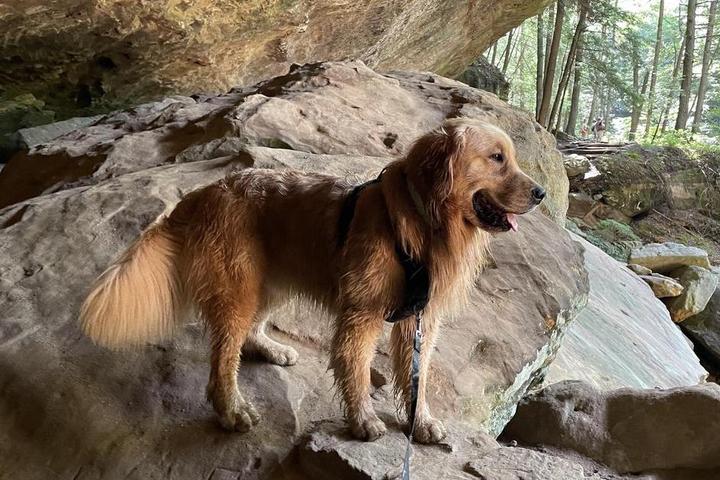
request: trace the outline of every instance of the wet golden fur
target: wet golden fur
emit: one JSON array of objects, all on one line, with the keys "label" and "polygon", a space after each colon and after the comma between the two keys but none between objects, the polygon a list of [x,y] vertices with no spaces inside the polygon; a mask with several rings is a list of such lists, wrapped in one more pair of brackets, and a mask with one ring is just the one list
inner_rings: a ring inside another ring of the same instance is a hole
[{"label": "wet golden fur", "polygon": [[[242,351],[253,351],[280,365],[296,363],[297,352],[272,340],[264,333],[265,311],[290,295],[300,294],[316,301],[337,318],[331,351],[331,364],[352,433],[360,439],[375,439],[386,429],[374,412],[370,398],[370,365],[386,316],[403,304],[405,276],[396,253],[396,244],[429,267],[432,294],[425,315],[416,439],[422,442],[436,442],[444,436],[443,424],[431,416],[424,396],[429,361],[441,317],[462,303],[484,261],[490,230],[510,228],[485,224],[472,199],[480,191],[504,220],[505,212],[521,214],[536,206],[529,192],[537,185],[518,168],[511,139],[498,128],[478,121],[455,119],[419,139],[405,157],[388,165],[379,183],[370,185],[360,193],[345,242],[338,242],[338,216],[351,187],[336,177],[293,171],[249,169],[187,195],[169,216],[150,228],[98,280],[84,304],[80,316],[84,331],[98,343],[113,348],[140,344],[170,335],[187,307],[197,309],[207,323],[212,341],[211,373],[207,393],[225,428],[245,431],[257,422],[260,416],[238,390],[236,376]],[[396,389],[407,401],[414,320],[408,318],[393,325],[391,337]]]}]

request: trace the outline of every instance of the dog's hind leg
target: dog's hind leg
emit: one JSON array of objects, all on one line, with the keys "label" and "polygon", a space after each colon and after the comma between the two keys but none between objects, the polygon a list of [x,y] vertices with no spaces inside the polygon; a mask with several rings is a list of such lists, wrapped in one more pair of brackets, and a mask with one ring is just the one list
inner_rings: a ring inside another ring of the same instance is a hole
[{"label": "dog's hind leg", "polygon": [[260,417],[252,405],[242,397],[238,389],[237,374],[240,362],[241,349],[250,331],[257,312],[259,297],[258,289],[245,285],[241,291],[231,296],[218,293],[200,305],[203,314],[207,321],[211,336],[212,346],[210,379],[207,391],[208,398],[217,413],[224,428],[243,432],[247,431],[257,424]]},{"label": "dog's hind leg", "polygon": [[[426,390],[428,373],[431,355],[433,350],[438,328],[437,322],[428,317],[423,323],[423,341],[421,347],[420,374],[418,389],[418,393],[415,430],[413,438],[421,443],[437,443],[445,437],[445,429],[442,422],[431,416],[426,399]],[[395,324],[392,329],[390,342],[394,371],[394,380],[396,392],[400,397],[407,413],[409,414],[411,389],[410,381],[413,345],[413,340],[415,333],[415,321],[413,317]]]},{"label": "dog's hind leg", "polygon": [[377,340],[382,330],[383,322],[382,316],[361,312],[345,312],[338,318],[337,327],[332,346],[331,368],[334,372],[335,380],[343,396],[346,417],[355,438],[372,441],[383,435],[387,428],[375,413],[370,396],[370,368]]},{"label": "dog's hind leg", "polygon": [[267,325],[268,315],[263,312],[259,312],[259,320],[255,323],[243,348],[243,353],[258,355],[262,357],[270,363],[281,366],[288,366],[296,364],[298,359],[298,353],[294,348],[280,343],[274,340],[267,335],[265,331]]}]

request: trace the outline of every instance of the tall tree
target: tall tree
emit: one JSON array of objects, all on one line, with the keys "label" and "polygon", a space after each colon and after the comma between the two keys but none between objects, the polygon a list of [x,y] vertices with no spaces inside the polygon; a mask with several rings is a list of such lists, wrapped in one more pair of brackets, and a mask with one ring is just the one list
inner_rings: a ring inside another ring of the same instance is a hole
[{"label": "tall tree", "polygon": [[703,47],[702,67],[700,80],[698,88],[697,97],[692,127],[692,132],[697,133],[701,124],[706,93],[708,85],[710,64],[713,55],[712,48],[714,26],[718,1],[713,0],[710,4],[707,23],[704,49]]},{"label": "tall tree", "polygon": [[649,135],[650,127],[652,123],[652,117],[655,100],[655,92],[657,80],[657,73],[660,54],[662,47],[662,36],[664,13],[664,0],[660,0],[656,36],[650,81],[647,113],[644,136],[646,137]]},{"label": "tall tree", "polygon": [[581,37],[586,27],[587,9],[587,3],[581,2],[578,22],[570,44],[565,65],[562,71],[557,93],[554,100],[549,118],[548,125],[553,125],[556,115],[560,115],[561,107],[563,102],[565,93],[571,73],[576,57],[578,45]]},{"label": "tall tree", "polygon": [[644,103],[645,95],[648,84],[649,71],[646,70],[641,87],[640,80],[640,61],[638,56],[633,63],[633,94],[630,129],[629,134],[629,140],[635,140],[636,135]]},{"label": "tall tree", "polygon": [[544,50],[544,38],[545,34],[544,29],[544,20],[543,22],[544,11],[537,16],[537,51],[536,74],[536,86],[535,109],[535,117],[538,118],[540,105],[542,97],[543,89],[544,57],[545,57]]},{"label": "tall tree", "polygon": [[501,70],[504,76],[507,71],[512,53],[513,42],[513,38],[515,29],[511,29],[507,36],[507,41],[505,50],[504,54],[504,58]]},{"label": "tall tree", "polygon": [[559,52],[562,29],[565,13],[565,0],[558,0],[555,16],[555,22],[551,46],[547,56],[547,64],[544,76],[543,95],[539,112],[538,113],[538,122],[546,128],[549,126],[550,106],[557,62]]},{"label": "tall tree", "polygon": [[[670,85],[674,89],[676,85],[679,69],[684,53],[686,37],[683,34],[681,42],[676,54],[672,72]],[[666,100],[665,104],[661,112],[655,131],[654,130],[652,141],[654,141],[659,129],[661,133],[664,133],[667,125],[671,101],[673,97],[669,96]],[[682,21],[678,17],[679,22]]]},{"label": "tall tree", "polygon": [[695,19],[697,0],[688,0],[685,36],[685,51],[683,61],[683,65],[681,85],[678,109],[675,126],[675,130],[685,129],[689,115],[689,110],[690,92],[694,59],[695,25]]}]

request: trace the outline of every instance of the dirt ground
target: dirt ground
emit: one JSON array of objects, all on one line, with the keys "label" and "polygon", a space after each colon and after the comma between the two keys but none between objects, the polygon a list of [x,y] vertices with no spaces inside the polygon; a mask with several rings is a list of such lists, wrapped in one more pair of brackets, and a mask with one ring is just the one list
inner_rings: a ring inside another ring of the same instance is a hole
[{"label": "dirt ground", "polygon": [[670,241],[698,247],[707,251],[712,265],[720,265],[720,221],[706,215],[696,210],[665,210],[661,211],[653,210],[649,215],[640,220],[633,222],[631,226],[635,233],[645,242],[666,242]]}]

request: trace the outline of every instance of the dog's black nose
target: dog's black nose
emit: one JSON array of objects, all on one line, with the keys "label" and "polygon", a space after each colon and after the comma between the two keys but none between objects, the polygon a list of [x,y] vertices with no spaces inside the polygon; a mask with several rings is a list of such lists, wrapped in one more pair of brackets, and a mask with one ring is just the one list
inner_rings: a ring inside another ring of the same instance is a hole
[{"label": "dog's black nose", "polygon": [[535,186],[531,191],[531,193],[533,201],[538,204],[542,202],[546,195],[546,190],[539,186]]}]

